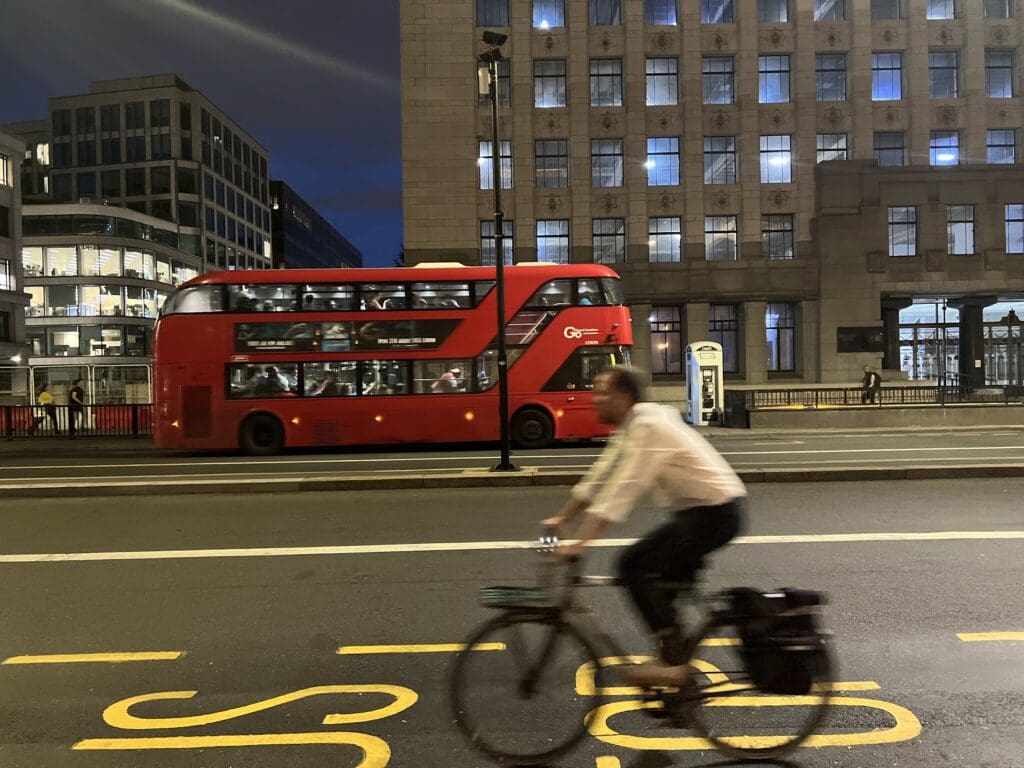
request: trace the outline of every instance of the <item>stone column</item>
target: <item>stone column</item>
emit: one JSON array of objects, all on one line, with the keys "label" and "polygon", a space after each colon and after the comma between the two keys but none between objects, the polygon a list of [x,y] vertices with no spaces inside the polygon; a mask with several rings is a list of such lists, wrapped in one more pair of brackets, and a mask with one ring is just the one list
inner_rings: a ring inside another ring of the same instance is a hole
[{"label": "stone column", "polygon": [[743,358],[741,362],[741,369],[745,375],[746,383],[751,384],[763,383],[767,381],[767,353],[765,315],[767,303],[759,301],[750,301],[743,304],[741,312],[741,333],[740,344],[743,351]]},{"label": "stone column", "polygon": [[630,310],[632,318],[633,341],[632,356],[632,364],[648,374],[648,383],[650,383],[651,357],[651,342],[650,317],[652,309],[652,305],[648,303],[630,304]]},{"label": "stone column", "polygon": [[899,321],[899,311],[913,304],[910,298],[883,298],[881,304],[881,312],[883,325],[885,346],[882,364],[883,370],[900,370],[901,366],[900,355]]},{"label": "stone column", "polygon": [[684,347],[692,343],[709,339],[709,316],[710,312],[708,303],[688,303],[685,308],[685,330],[683,342]]},{"label": "stone column", "polygon": [[961,381],[964,385],[981,387],[985,386],[983,308],[996,302],[996,298],[989,296],[971,296],[951,301],[949,305],[959,310],[959,356]]}]

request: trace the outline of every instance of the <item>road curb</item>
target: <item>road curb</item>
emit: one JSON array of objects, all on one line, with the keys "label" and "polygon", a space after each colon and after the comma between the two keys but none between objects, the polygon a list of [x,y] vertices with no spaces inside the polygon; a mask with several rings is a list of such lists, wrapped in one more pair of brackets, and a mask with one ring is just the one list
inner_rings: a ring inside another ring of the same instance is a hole
[{"label": "road curb", "polygon": [[[264,493],[295,494],[299,493],[386,490],[429,490],[450,488],[527,487],[569,486],[578,481],[583,474],[576,472],[545,472],[537,468],[525,468],[516,473],[497,473],[484,470],[474,470],[443,474],[387,476],[377,475],[357,475],[279,479],[246,477],[237,480],[139,481],[112,482],[84,485],[54,482],[0,485],[0,495],[4,498],[77,498],[123,496]],[[751,485],[781,483],[860,482],[905,480],[964,479],[1024,477],[1024,464],[986,466],[798,469],[747,469],[737,472],[744,482]]]}]

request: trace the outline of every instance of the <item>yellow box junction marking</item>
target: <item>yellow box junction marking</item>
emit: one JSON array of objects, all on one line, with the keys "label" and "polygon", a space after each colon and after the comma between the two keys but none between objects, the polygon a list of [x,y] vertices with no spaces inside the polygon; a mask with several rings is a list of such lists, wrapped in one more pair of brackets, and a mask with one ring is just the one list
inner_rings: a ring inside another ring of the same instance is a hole
[{"label": "yellow box junction marking", "polygon": [[1024,641],[1024,632],[1018,632],[1007,631],[1003,632],[963,633],[958,633],[957,636],[962,642],[992,642],[1007,641],[1011,642],[1018,641]]},{"label": "yellow box junction marking", "polygon": [[[339,655],[379,654],[426,653],[456,653],[466,650],[466,644],[450,644],[422,644],[400,645],[362,645],[342,646],[335,652]],[[472,651],[502,651],[507,649],[504,643],[480,643],[473,646]]]},{"label": "yellow box junction marking", "polygon": [[126,652],[104,653],[62,654],[28,655],[9,657],[0,663],[4,665],[56,664],[81,663],[123,663],[157,661],[172,661],[180,658],[185,654],[184,650],[170,652]]}]

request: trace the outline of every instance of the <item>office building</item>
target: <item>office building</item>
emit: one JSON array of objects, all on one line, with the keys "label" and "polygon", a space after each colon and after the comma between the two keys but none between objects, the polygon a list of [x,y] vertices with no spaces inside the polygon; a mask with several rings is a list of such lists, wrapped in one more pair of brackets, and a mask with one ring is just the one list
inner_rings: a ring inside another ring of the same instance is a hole
[{"label": "office building", "polygon": [[[0,369],[22,362],[25,355],[25,309],[29,298],[24,294],[20,256],[21,222],[20,167],[26,146],[15,137],[0,132]],[[9,388],[3,381],[4,376],[0,374],[0,394]]]},{"label": "office building", "polygon": [[361,252],[357,249],[285,182],[271,180],[270,185],[270,199],[273,263],[274,268],[357,268],[362,266],[363,260]]}]

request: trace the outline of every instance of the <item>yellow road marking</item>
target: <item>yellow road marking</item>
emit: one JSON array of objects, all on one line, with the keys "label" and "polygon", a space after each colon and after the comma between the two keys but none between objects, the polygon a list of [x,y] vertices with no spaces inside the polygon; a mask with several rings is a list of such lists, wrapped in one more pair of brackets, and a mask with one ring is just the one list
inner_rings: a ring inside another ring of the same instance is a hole
[{"label": "yellow road marking", "polygon": [[[460,652],[466,649],[466,644],[410,644],[406,645],[362,645],[342,646],[335,652],[339,655],[421,653],[449,653]],[[506,649],[505,643],[480,643],[473,646],[472,651],[501,651]]]},{"label": "yellow road marking", "polygon": [[958,633],[957,636],[962,642],[978,642],[1001,641],[1024,641],[1024,632],[987,632],[983,633]]},{"label": "yellow road marking", "polygon": [[4,665],[86,663],[118,663],[177,660],[184,655],[184,651],[172,652],[133,652],[111,653],[63,654],[28,655],[9,657],[0,663]]},{"label": "yellow road marking", "polygon": [[606,756],[602,757],[597,757],[596,768],[621,768],[621,763],[618,758],[611,756]]}]

